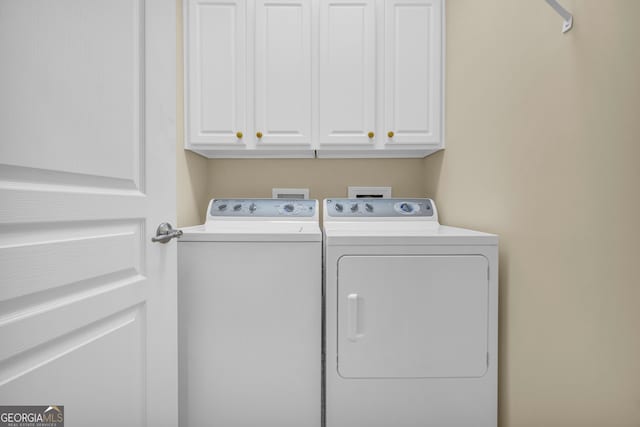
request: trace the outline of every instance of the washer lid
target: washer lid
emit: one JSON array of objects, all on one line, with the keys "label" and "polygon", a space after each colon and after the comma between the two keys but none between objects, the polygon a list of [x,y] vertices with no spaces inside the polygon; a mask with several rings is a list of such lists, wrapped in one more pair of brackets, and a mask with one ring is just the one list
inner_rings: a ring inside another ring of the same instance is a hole
[{"label": "washer lid", "polygon": [[213,222],[193,227],[182,228],[183,233],[178,242],[192,241],[214,242],[321,242],[322,235],[317,222],[307,221],[286,222],[282,221],[226,221],[222,222]]},{"label": "washer lid", "polygon": [[212,199],[209,204],[206,215],[207,219],[205,224],[200,226],[183,228],[183,234],[179,241],[193,241],[228,242],[232,241],[247,242],[302,242],[306,241],[317,242],[322,241],[322,234],[319,227],[318,200],[272,199]]}]

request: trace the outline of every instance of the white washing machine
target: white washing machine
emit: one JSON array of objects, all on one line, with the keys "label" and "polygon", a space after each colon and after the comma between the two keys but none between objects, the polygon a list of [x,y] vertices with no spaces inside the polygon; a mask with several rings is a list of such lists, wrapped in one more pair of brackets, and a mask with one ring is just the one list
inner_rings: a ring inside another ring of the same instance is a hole
[{"label": "white washing machine", "polygon": [[493,427],[497,426],[498,237],[494,235],[439,225],[436,207],[431,199],[326,199],[324,203],[325,277],[326,427]]},{"label": "white washing machine", "polygon": [[178,248],[180,426],[244,427],[255,426],[280,427],[319,427],[321,418],[321,373],[322,239],[318,217],[318,202],[313,200],[243,199],[214,199],[208,205],[206,224],[184,229]]}]

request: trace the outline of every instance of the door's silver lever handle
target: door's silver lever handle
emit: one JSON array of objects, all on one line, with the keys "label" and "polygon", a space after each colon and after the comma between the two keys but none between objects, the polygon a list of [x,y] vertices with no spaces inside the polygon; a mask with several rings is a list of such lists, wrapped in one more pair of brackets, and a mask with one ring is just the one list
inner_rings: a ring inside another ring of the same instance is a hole
[{"label": "door's silver lever handle", "polygon": [[156,232],[156,236],[152,237],[152,242],[156,242],[165,244],[169,242],[172,238],[179,238],[183,234],[182,230],[177,229],[173,229],[170,223],[164,222],[166,223],[161,223],[158,227]]}]

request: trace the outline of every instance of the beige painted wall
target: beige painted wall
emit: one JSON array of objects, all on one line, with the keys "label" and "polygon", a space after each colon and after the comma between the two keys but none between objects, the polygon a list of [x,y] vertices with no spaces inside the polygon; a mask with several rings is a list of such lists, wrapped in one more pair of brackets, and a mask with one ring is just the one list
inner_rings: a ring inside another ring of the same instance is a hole
[{"label": "beige painted wall", "polygon": [[640,11],[639,0],[562,0],[562,4],[575,14],[574,30],[561,35],[561,20],[543,0],[450,0],[447,4],[447,150],[424,160],[426,190],[436,198],[442,219],[447,223],[495,232],[501,235],[500,419],[502,427],[640,427],[640,178]]},{"label": "beige painted wall", "polygon": [[176,123],[177,135],[176,153],[177,167],[177,226],[181,227],[199,224],[203,222],[208,200],[208,182],[207,177],[208,163],[207,159],[189,151],[184,150],[184,81],[182,23],[182,0],[177,0],[177,62],[176,69],[177,83],[177,119]]},{"label": "beige painted wall", "polygon": [[249,197],[271,197],[271,187],[281,187],[310,188],[310,198],[322,199],[328,197],[347,197],[347,186],[392,186],[394,196],[424,196],[423,159],[299,159],[263,160],[210,160],[209,165],[209,191],[211,196],[222,197],[244,196]]},{"label": "beige painted wall", "polygon": [[[575,14],[575,28],[565,36],[560,33],[561,19],[541,0],[448,0],[447,5],[447,150],[423,160],[206,160],[182,149],[182,58],[178,59],[178,224],[185,225],[200,223],[209,197],[248,196],[268,197],[273,186],[309,186],[312,198],[345,195],[347,185],[393,185],[395,194],[415,197],[427,193],[436,198],[443,222],[495,232],[501,235],[501,326],[500,413],[501,427],[640,427],[640,243],[640,46],[640,0],[562,0],[563,4]],[[178,19],[178,46],[182,46],[180,15]]]}]

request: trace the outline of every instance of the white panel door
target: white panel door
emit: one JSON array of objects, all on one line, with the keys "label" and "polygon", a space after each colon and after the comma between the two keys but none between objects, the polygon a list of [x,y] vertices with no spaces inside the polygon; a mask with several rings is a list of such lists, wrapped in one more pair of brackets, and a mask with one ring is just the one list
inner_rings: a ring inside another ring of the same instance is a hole
[{"label": "white panel door", "polygon": [[185,104],[188,130],[186,143],[188,148],[203,143],[243,148],[246,129],[246,0],[187,0],[185,9],[187,28],[185,52],[186,76],[186,95]]},{"label": "white panel door", "polygon": [[322,0],[320,7],[319,37],[320,41],[319,72],[319,146],[336,144],[373,146],[375,138],[376,68],[375,6],[373,1]]},{"label": "white panel door", "polygon": [[[385,136],[388,148],[395,144],[441,144],[442,75],[442,0],[386,0],[385,21],[385,38],[384,109]],[[392,131],[393,137],[388,136]]]},{"label": "white panel door", "polygon": [[175,0],[24,0],[0,2],[0,229],[0,402],[4,405],[64,405],[67,426],[176,426],[177,420],[176,243],[160,244],[149,241],[159,222],[175,220]]},{"label": "white panel door", "polygon": [[488,259],[478,255],[433,256],[410,256],[343,256],[338,262],[338,372],[344,378],[390,378],[481,377],[487,372],[488,332]]},{"label": "white panel door", "polygon": [[311,4],[308,0],[258,0],[256,5],[254,76],[254,95],[256,146],[302,144],[310,148],[311,139]]}]

